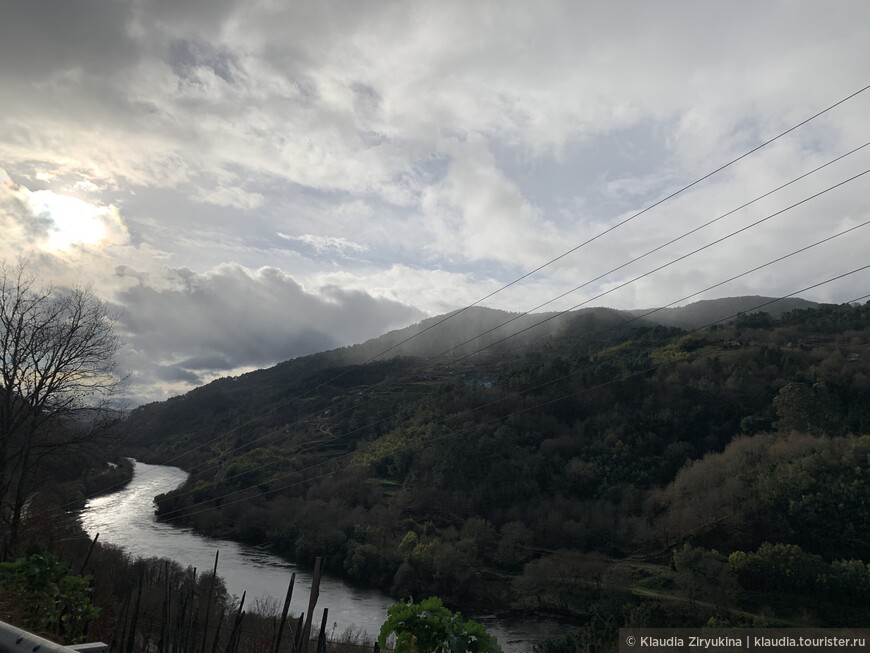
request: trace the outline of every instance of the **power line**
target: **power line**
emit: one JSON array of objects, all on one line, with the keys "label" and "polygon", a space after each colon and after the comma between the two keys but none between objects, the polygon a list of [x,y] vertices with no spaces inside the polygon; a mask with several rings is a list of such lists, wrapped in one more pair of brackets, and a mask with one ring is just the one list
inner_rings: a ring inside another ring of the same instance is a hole
[{"label": "power line", "polygon": [[[426,442],[423,446],[451,436],[523,413],[596,389],[661,368],[664,364],[651,367],[629,376],[624,379],[618,379],[596,386],[579,391],[495,418],[460,429],[444,436],[439,436]],[[870,264],[861,267],[774,299],[769,300],[742,312],[752,312],[801,293],[844,278],[870,268]],[[198,511],[191,513],[184,513],[190,508],[215,502],[247,490],[251,488],[242,488],[185,507],[170,511],[159,517],[164,521],[172,521],[184,517],[188,517],[208,511]],[[336,462],[360,452],[352,451],[272,479],[272,481],[309,471],[330,463]],[[765,264],[710,287],[713,288],[745,275],[791,256],[823,242],[827,242],[831,237]],[[339,470],[334,470],[324,474],[275,488],[270,488],[267,493],[273,493],[288,489],[297,485],[329,476]],[[520,394],[526,393],[590,370],[602,364],[581,368],[569,374],[536,387],[524,390]],[[699,332],[715,324],[723,323],[736,317],[741,313],[736,313],[727,317],[716,320],[691,330],[682,335],[688,335]],[[634,321],[683,300],[679,299],[670,304],[640,316],[633,318],[625,323]],[[487,405],[468,410],[450,417],[452,419],[493,404],[502,400],[498,400]],[[238,503],[238,500],[227,503],[222,503],[221,507]],[[859,228],[855,227],[837,235],[843,235]],[[408,447],[400,447],[395,451],[400,451]],[[706,289],[693,294],[702,294]],[[618,328],[625,325],[621,324],[612,328]],[[177,496],[186,496],[188,492]],[[179,516],[172,517],[173,513]],[[860,226],[866,225],[869,221]]]},{"label": "power line", "polygon": [[538,322],[512,334],[485,346],[471,353],[454,360],[454,362],[459,362],[501,343],[519,334],[523,333],[555,319],[609,294],[639,280],[677,263],[695,254],[705,250],[767,221],[856,179],[870,173],[869,169],[827,188],[737,230],[731,233],[660,266],[620,284],[582,302],[562,311],[556,313]]},{"label": "power line", "polygon": [[[616,379],[553,399],[491,419],[479,424],[475,424],[444,435],[432,438],[422,445],[425,446],[457,435],[466,431],[499,421],[590,392],[648,374],[674,362],[649,367],[620,378]],[[840,279],[863,270],[870,269],[870,265],[867,265],[759,305],[748,310],[754,311],[760,308]],[[276,493],[299,485],[330,476],[341,470],[336,469],[326,473],[276,488],[269,489],[268,493]],[[212,509],[206,509],[180,515],[176,517],[164,519],[171,522],[184,517],[190,517],[210,511]],[[201,502],[190,507],[221,500],[244,490],[239,490]],[[737,317],[738,313],[723,319],[712,322],[700,328],[708,328],[713,325]],[[245,497],[230,502],[221,504],[221,508],[248,500],[252,497]],[[335,462],[358,452],[351,452],[334,458],[327,462]],[[299,472],[307,471],[326,463],[319,463]],[[405,446],[393,450],[398,451],[409,448]],[[688,333],[694,333],[700,329],[695,329]],[[850,303],[858,300],[852,299]],[[171,512],[181,512],[181,510]]]},{"label": "power line", "polygon": [[[870,172],[870,169],[842,181],[827,188],[756,221],[714,241],[692,251],[621,284],[568,309],[554,314],[543,319],[527,327],[487,345],[485,345],[472,352],[453,361],[455,363],[466,359],[480,352],[503,342],[543,324],[566,314],[572,310],[574,310],[599,298],[626,286],[685,259],[692,255],[704,250],[752,228],[807,202],[856,179]],[[703,225],[692,230],[683,236],[671,240],[670,242],[674,242],[689,234],[694,233],[706,226],[715,222],[749,204],[769,195],[770,193],[765,194],[745,204],[738,208],[708,222]],[[274,431],[252,441],[237,447],[226,454],[227,455],[250,446],[274,434]],[[429,358],[425,361],[431,361],[477,339],[480,335],[473,338],[468,340],[463,343]],[[256,470],[261,469],[272,463],[265,463],[225,479],[227,481],[238,477]],[[300,444],[301,448],[307,445],[315,445],[307,448],[296,450],[298,455],[319,447],[320,446],[312,442]],[[378,421],[356,429],[356,431],[363,430],[366,428],[371,428],[392,418],[391,416]],[[354,410],[360,407],[351,405],[348,409],[338,414],[340,415]],[[635,259],[638,260],[652,252],[660,249],[666,245],[663,245]],[[517,319],[522,316],[516,316],[499,326],[503,326]],[[858,151],[867,145],[867,143],[851,151],[852,152]],[[485,332],[482,335],[489,333],[500,327],[496,327]],[[202,465],[196,465],[189,471],[192,472]],[[589,281],[577,287],[579,288],[588,285]],[[830,239],[824,239],[815,244],[826,242]],[[335,442],[335,438],[325,441],[331,443]],[[213,459],[202,464],[206,464],[217,461]],[[817,170],[822,168],[830,164],[826,164],[817,168]],[[831,163],[843,157],[838,157],[829,163]],[[808,172],[795,180],[805,177]],[[794,182],[790,182],[778,188],[786,186]],[[388,387],[393,387],[399,384],[394,384]],[[252,447],[251,452],[257,450]],[[616,269],[623,267],[628,264],[625,264]],[[805,251],[806,248],[797,251]],[[793,252],[790,256],[799,252]],[[347,434],[339,437],[345,437],[349,434]],[[848,233],[848,230],[842,233]]]},{"label": "power line", "polygon": [[[675,361],[640,370],[625,377],[616,379],[551,400],[478,424],[472,425],[456,432],[430,439],[426,444],[445,439],[461,432],[532,410],[643,375],[679,361]],[[632,318],[623,323],[612,328],[618,328],[729,282],[840,236],[867,225],[870,221],[861,224],[752,269],[643,314]],[[690,335],[734,318],[742,313],[753,312],[775,303],[870,268],[870,264],[760,304],[745,310],[706,324],[689,331],[685,335]],[[561,377],[524,390],[518,394],[524,394],[570,378],[601,366],[599,364],[581,368]],[[268,491],[277,492],[302,484],[330,476],[340,470],[335,470]],[[232,492],[167,513],[181,513],[188,508],[216,501],[245,490],[237,490]],[[512,397],[505,397],[448,417],[453,419],[474,411],[490,406]],[[302,473],[331,462],[340,460],[356,453],[350,452],[298,471]],[[209,511],[202,510],[191,513],[179,514],[174,517],[160,516],[161,521],[169,522]],[[870,298],[869,293],[844,302],[851,304]],[[88,535],[65,538],[59,541],[90,539]],[[220,506],[236,504],[251,498],[247,497]],[[183,493],[175,496],[183,496],[188,493]],[[408,448],[400,447],[397,451]]]},{"label": "power line", "polygon": [[[619,329],[675,305],[765,268],[802,253],[820,245],[853,232],[870,224],[869,220],[817,241],[712,285],[671,302],[665,305],[637,315],[618,324],[593,331],[586,335],[595,335]],[[318,443],[314,442],[302,443],[303,448],[306,444],[313,445],[307,448],[298,449],[291,455],[300,455],[318,448],[324,444],[332,444],[353,434],[373,427],[396,418],[397,414],[392,414],[379,420],[357,428],[328,440]],[[250,473],[265,469],[280,462],[286,462],[286,459],[279,459],[246,469],[238,474],[191,489],[175,494],[173,498],[184,497],[197,491],[223,483],[227,483]],[[505,400],[505,397],[483,405],[463,411],[459,416],[485,408]],[[571,375],[551,381],[544,385],[563,380]],[[538,386],[524,390],[530,392],[544,386]],[[589,369],[596,367],[592,365]]]},{"label": "power line", "polygon": [[[767,197],[813,174],[870,145],[868,142],[779,186],[721,215],[634,258],[547,301],[523,312],[512,318],[452,348],[438,354],[434,358],[444,355],[548,305],[598,281],[675,243]],[[794,205],[783,210],[793,209]]]},{"label": "power line", "polygon": [[[514,317],[455,346],[424,360],[434,360],[478,339],[578,290],[693,234],[779,191],[817,172],[870,145],[868,142],[817,167],[697,227],[624,263],[619,266]],[[856,176],[822,191],[725,237],[632,280],[589,299],[565,311],[560,312],[485,347],[480,348],[453,362],[458,362],[548,321],[556,318],[653,273],[726,239],[829,191],[860,176]],[[270,432],[238,446],[222,455],[228,455],[256,444],[282,431],[317,415],[313,413],[279,429]],[[206,465],[218,462],[218,456],[193,466],[188,472],[192,472]],[[334,416],[339,416],[358,408],[358,406],[352,406]],[[403,381],[388,384],[382,382],[389,389],[400,385]],[[279,438],[273,445],[285,438]],[[257,447],[252,447],[249,452],[254,451]],[[349,401],[353,397],[349,397],[343,401]]]},{"label": "power line", "polygon": [[[506,284],[465,307],[446,316],[396,344],[365,360],[362,364],[371,362],[417,337],[489,299],[604,236],[706,180],[841,105],[870,89],[870,84],[843,98],[742,154],[721,165],[710,172],[597,234]],[[348,373],[348,369],[347,369],[298,395],[289,399],[250,419],[229,429],[217,436],[166,460],[164,464],[174,462],[195,451],[219,440],[269,414],[282,408]],[[105,489],[110,490],[123,485],[119,483]]]}]

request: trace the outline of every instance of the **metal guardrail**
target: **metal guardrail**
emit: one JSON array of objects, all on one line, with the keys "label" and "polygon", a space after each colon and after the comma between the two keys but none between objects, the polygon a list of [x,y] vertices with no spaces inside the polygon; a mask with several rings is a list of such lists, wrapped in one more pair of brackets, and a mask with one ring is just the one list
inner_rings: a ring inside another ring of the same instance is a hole
[{"label": "metal guardrail", "polygon": [[108,645],[102,642],[89,642],[91,643],[86,643],[69,646],[68,648],[79,653],[106,653],[108,650]]},{"label": "metal guardrail", "polygon": [[19,628],[0,621],[0,653],[106,653],[109,647],[106,643],[98,642],[68,646],[61,645]]}]

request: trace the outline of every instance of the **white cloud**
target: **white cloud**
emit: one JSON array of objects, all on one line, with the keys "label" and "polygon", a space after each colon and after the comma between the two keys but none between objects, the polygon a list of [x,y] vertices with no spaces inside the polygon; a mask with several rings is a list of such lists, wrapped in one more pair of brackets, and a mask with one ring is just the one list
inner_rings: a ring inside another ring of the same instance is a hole
[{"label": "white cloud", "polygon": [[123,309],[121,322],[128,347],[129,364],[140,370],[148,370],[177,391],[182,389],[195,377],[205,380],[233,373],[240,369],[262,366],[335,347],[356,343],[419,319],[423,313],[405,304],[373,296],[365,291],[332,287],[306,290],[293,278],[280,270],[268,267],[253,271],[229,263],[201,275],[185,268],[170,270],[169,286],[155,287],[145,282],[131,286],[117,295],[118,306]]},{"label": "white cloud", "polygon": [[130,238],[117,206],[94,204],[76,197],[45,190],[32,191],[22,185],[14,183],[6,171],[0,169],[0,212],[5,238],[2,255],[7,256],[23,250],[39,249],[48,253],[63,255],[75,249],[126,244]]},{"label": "white cloud", "polygon": [[349,256],[362,253],[368,249],[366,246],[341,237],[335,237],[310,234],[304,234],[300,236],[293,236],[285,234],[281,232],[277,232],[278,236],[283,239],[294,242],[302,243],[312,248],[317,252],[321,254],[332,252],[338,253],[343,256]]},{"label": "white cloud", "polygon": [[241,188],[226,186],[219,186],[207,191],[200,189],[194,193],[193,199],[200,202],[217,206],[230,207],[246,210],[253,210],[258,208],[263,204],[265,199],[263,195],[259,193],[248,192]]},{"label": "white cloud", "polygon": [[542,212],[525,199],[519,190],[499,169],[485,142],[480,138],[474,137],[465,142],[455,144],[453,160],[445,178],[424,192],[422,206],[435,238],[431,248],[446,256],[458,254],[472,261],[493,260],[519,267],[536,265],[557,254],[562,244],[554,225],[546,219]]},{"label": "white cloud", "polygon": [[[262,302],[277,300],[263,288],[304,286],[297,297],[319,311],[336,301],[330,286],[378,298],[439,312],[470,303],[536,265],[568,249],[866,83],[868,4],[786,0],[687,5],[679,2],[580,3],[556,0],[532,4],[415,0],[406,3],[193,1],[189,2],[96,0],[54,7],[38,0],[13,4],[0,24],[0,83],[6,91],[0,119],[0,159],[9,174],[0,178],[0,253],[33,250],[45,276],[93,281],[105,297],[125,306],[147,306],[147,297],[197,324],[197,317],[180,304],[188,282],[203,292],[234,280]],[[870,91],[734,167],[590,245],[492,300],[493,305],[524,310],[589,279],[865,140]],[[819,237],[861,216],[867,181],[836,192],[796,213],[607,297],[616,305],[661,303]],[[865,157],[844,164],[563,300],[576,303],[741,224],[859,170]],[[866,258],[856,237],[815,257],[743,281],[721,292],[780,292]],[[189,380],[203,372],[165,367],[198,355],[185,340],[171,359],[142,368],[143,378]],[[322,343],[351,338],[327,320]],[[276,282],[260,268],[281,270],[291,281]],[[208,306],[191,303],[204,315],[217,319]],[[861,284],[839,286],[847,295]]]}]

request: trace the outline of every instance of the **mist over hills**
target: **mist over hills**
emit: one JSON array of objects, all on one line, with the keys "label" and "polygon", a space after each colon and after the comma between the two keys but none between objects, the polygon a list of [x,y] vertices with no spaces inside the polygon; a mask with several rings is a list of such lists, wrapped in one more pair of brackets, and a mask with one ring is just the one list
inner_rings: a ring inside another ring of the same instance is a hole
[{"label": "mist over hills", "polygon": [[[645,319],[664,326],[672,326],[688,329],[693,329],[726,319],[739,313],[765,312],[776,318],[787,312],[798,309],[805,309],[817,307],[818,303],[798,298],[787,298],[774,302],[775,298],[760,296],[741,296],[706,300],[701,300],[682,307],[667,308],[661,309]],[[642,315],[653,309],[635,309],[627,312],[634,315]],[[757,307],[768,302],[773,302],[759,309]]]},{"label": "mist over hills", "polygon": [[402,356],[448,359],[469,356],[483,349],[489,354],[528,348],[545,339],[583,330],[584,324],[588,331],[614,328],[632,318],[628,313],[607,308],[590,308],[561,314],[556,312],[524,314],[482,307],[473,307],[430,318],[405,328],[395,330],[361,344],[338,350],[345,354],[348,362],[360,363],[389,350],[383,357]]},{"label": "mist over hills", "polygon": [[[496,368],[515,358],[541,352],[545,357],[566,348],[588,355],[623,339],[633,330],[661,326],[690,330],[746,312],[775,299],[756,296],[745,296],[701,301],[678,308],[623,311],[596,307],[561,313],[519,314],[479,306],[431,318],[359,344],[300,357],[235,377],[221,378],[170,399],[141,406],[132,411],[127,420],[129,454],[157,463],[188,448],[184,443],[203,442],[228,429],[242,429],[244,440],[304,417],[316,404],[320,409],[347,392],[383,386],[388,393],[402,392],[416,384],[447,380],[478,383],[496,373]],[[814,302],[792,298],[766,305],[763,310],[775,317],[791,310],[819,306]],[[192,454],[195,460],[209,452]]]},{"label": "mist over hills", "polygon": [[[690,330],[743,313],[753,313],[753,308],[775,300],[764,296],[745,296],[700,301],[678,308],[621,310],[595,307],[560,313],[555,312],[524,314],[482,307],[472,307],[427,319],[361,343],[296,358],[234,377],[225,377],[163,401],[143,405],[131,411],[126,421],[128,454],[156,463],[189,448],[184,443],[203,442],[228,429],[242,429],[236,436],[244,440],[258,438],[263,432],[303,418],[315,405],[321,408],[345,393],[382,385],[390,393],[401,392],[421,381],[425,383],[447,380],[476,383],[493,375],[504,362],[536,352],[569,348],[589,354],[621,340],[632,330],[658,326]],[[795,309],[811,308],[819,305],[796,297],[770,303],[761,309],[774,317]],[[191,461],[209,454],[205,451],[192,454]]]},{"label": "mist over hills", "polygon": [[[623,324],[628,328],[657,325],[687,329],[695,329],[738,314],[756,312],[753,308],[776,299],[762,296],[741,296],[700,301],[674,308],[622,310],[594,307],[561,313],[553,312],[524,314],[483,307],[472,307],[433,317],[358,344],[288,360],[271,367],[217,380],[167,401],[174,402],[189,395],[197,396],[228,384],[243,385],[270,394],[280,387],[319,370],[399,357],[422,358],[433,364],[444,364],[456,359],[477,360],[511,352],[533,349],[554,338],[579,338],[587,342],[604,342]],[[816,307],[817,303],[798,298],[787,298],[757,309],[776,317],[788,311]],[[147,406],[159,405],[166,402],[156,402]]]},{"label": "mist over hills", "polygon": [[[646,330],[659,329],[658,339],[679,337],[682,329],[693,329],[746,312],[773,299],[755,296],[709,300],[651,313],[651,309],[627,311],[596,307],[562,313],[521,314],[476,306],[450,314],[433,317],[365,342],[297,358],[238,376],[221,378],[164,401],[142,405],[130,412],[125,421],[125,454],[149,462],[172,461],[186,468],[212,457],[212,446],[200,446],[220,437],[231,448],[247,442],[253,444],[272,433],[287,434],[295,431],[302,438],[323,427],[311,415],[358,394],[360,405],[370,401],[372,406],[358,413],[368,419],[382,412],[385,416],[403,402],[401,395],[431,392],[437,385],[473,385],[495,383],[512,367],[523,368],[540,360],[558,370],[566,366],[565,357],[590,359]],[[819,305],[803,299],[785,299],[763,307],[772,316]],[[364,440],[381,436],[383,424],[356,434]]]},{"label": "mist over hills", "polygon": [[[429,318],[407,327],[395,330],[362,343],[312,355],[337,364],[360,364],[375,357],[382,358],[405,356],[448,359],[469,356],[481,350],[488,353],[523,350],[552,337],[599,336],[626,323],[630,327],[656,325],[695,329],[743,313],[766,312],[775,318],[791,310],[817,307],[818,303],[798,298],[779,299],[761,296],[743,296],[699,301],[680,307],[657,309],[652,308],[625,310],[596,307],[563,312],[549,312],[525,314],[476,306]],[[754,308],[768,302],[775,302],[760,309]]]},{"label": "mist over hills", "polygon": [[[869,440],[870,305],[817,305],[797,299],[755,316],[751,309],[771,301],[758,296],[697,303],[666,313],[665,319],[692,327],[737,315],[729,324],[690,331],[645,319],[626,321],[645,312],[592,309],[551,316],[522,316],[484,308],[467,309],[441,325],[437,317],[362,344],[296,359],[235,378],[223,379],[161,403],[141,407],[129,414],[126,454],[150,462],[170,462],[191,472],[186,485],[156,499],[158,518],[211,535],[262,545],[305,565],[323,554],[331,571],[398,596],[440,595],[460,607],[559,611],[579,618],[601,609],[586,583],[571,583],[592,569],[604,570],[614,588],[637,585],[642,596],[624,596],[618,610],[659,610],[689,626],[708,619],[683,610],[687,594],[710,564],[719,571],[702,597],[714,606],[721,578],[730,579],[739,609],[753,617],[758,605],[773,606],[775,617],[797,623],[870,623],[870,615],[843,603],[842,596],[869,596],[866,533],[870,525],[865,493]],[[804,584],[789,584],[790,572],[771,590],[763,579],[783,553],[815,570]],[[804,600],[809,586],[829,598],[827,606]],[[539,334],[534,327],[502,343],[498,340],[552,316]],[[793,593],[789,601],[770,594],[754,603],[757,591]],[[636,576],[631,557],[642,562],[643,576]],[[706,560],[695,578],[692,563],[697,558]],[[392,346],[387,357],[360,364]],[[641,592],[655,586],[658,599]],[[489,344],[481,354],[463,354]]]}]

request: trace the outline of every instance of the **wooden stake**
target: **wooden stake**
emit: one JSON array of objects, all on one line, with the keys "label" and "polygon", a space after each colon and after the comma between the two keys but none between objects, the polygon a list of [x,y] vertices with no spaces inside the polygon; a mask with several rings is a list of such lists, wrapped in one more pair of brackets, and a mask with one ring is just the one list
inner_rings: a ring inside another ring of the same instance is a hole
[{"label": "wooden stake", "polygon": [[86,567],[89,561],[96,543],[97,543],[99,537],[99,533],[96,533],[95,537],[91,542],[89,548],[80,568],[79,575],[83,575]]},{"label": "wooden stake", "polygon": [[211,653],[217,653],[218,646],[218,642],[222,625],[223,620],[225,615],[225,611],[221,610],[217,627],[211,651]]},{"label": "wooden stake", "polygon": [[328,613],[328,608],[324,608],[323,613],[320,632],[319,634],[317,648],[317,653],[325,653],[326,643],[326,629]]},{"label": "wooden stake", "polygon": [[237,641],[240,634],[240,629],[244,613],[243,612],[243,608],[246,596],[246,592],[243,592],[238,610],[232,631],[230,635],[226,650],[227,653],[232,653],[234,646],[237,646]]},{"label": "wooden stake", "polygon": [[138,587],[134,611],[133,612],[129,635],[126,645],[126,653],[132,653],[134,646],[136,635],[136,631],[140,608],[141,608],[141,600],[144,572],[144,561],[140,559],[139,561],[139,566]]},{"label": "wooden stake", "polygon": [[292,649],[291,653],[298,653],[301,649],[302,635],[305,629],[305,614],[300,612],[300,617],[297,623],[297,626],[294,635],[294,640]]},{"label": "wooden stake", "polygon": [[197,568],[193,567],[192,578],[190,605],[190,620],[185,644],[182,648],[183,651],[195,651],[196,647],[196,635],[198,623],[198,616],[199,608],[197,600],[196,591]]},{"label": "wooden stake", "polygon": [[158,643],[158,650],[162,653],[170,653],[170,634],[171,630],[170,601],[171,597],[170,576],[170,563],[167,559],[164,564],[164,600],[162,608],[161,625],[160,639]]},{"label": "wooden stake", "polygon": [[279,653],[281,641],[286,622],[295,582],[296,575],[295,571],[291,576],[281,616],[281,619],[276,637],[274,648],[274,653]]},{"label": "wooden stake", "polygon": [[209,615],[216,577],[216,572],[218,564],[219,550],[216,550],[213,573],[209,589],[205,612],[205,619],[203,629],[203,636],[201,653],[205,653],[207,638],[207,631],[209,619]]},{"label": "wooden stake", "polygon": [[237,653],[240,642],[242,631],[242,623],[246,613],[242,612],[239,616],[238,621],[238,630],[236,631],[235,638],[230,644],[230,646],[227,650],[227,653]]},{"label": "wooden stake", "polygon": [[307,614],[303,634],[303,639],[301,643],[301,653],[308,653],[312,618],[319,595],[319,586],[321,578],[322,557],[318,556],[316,558]]}]

